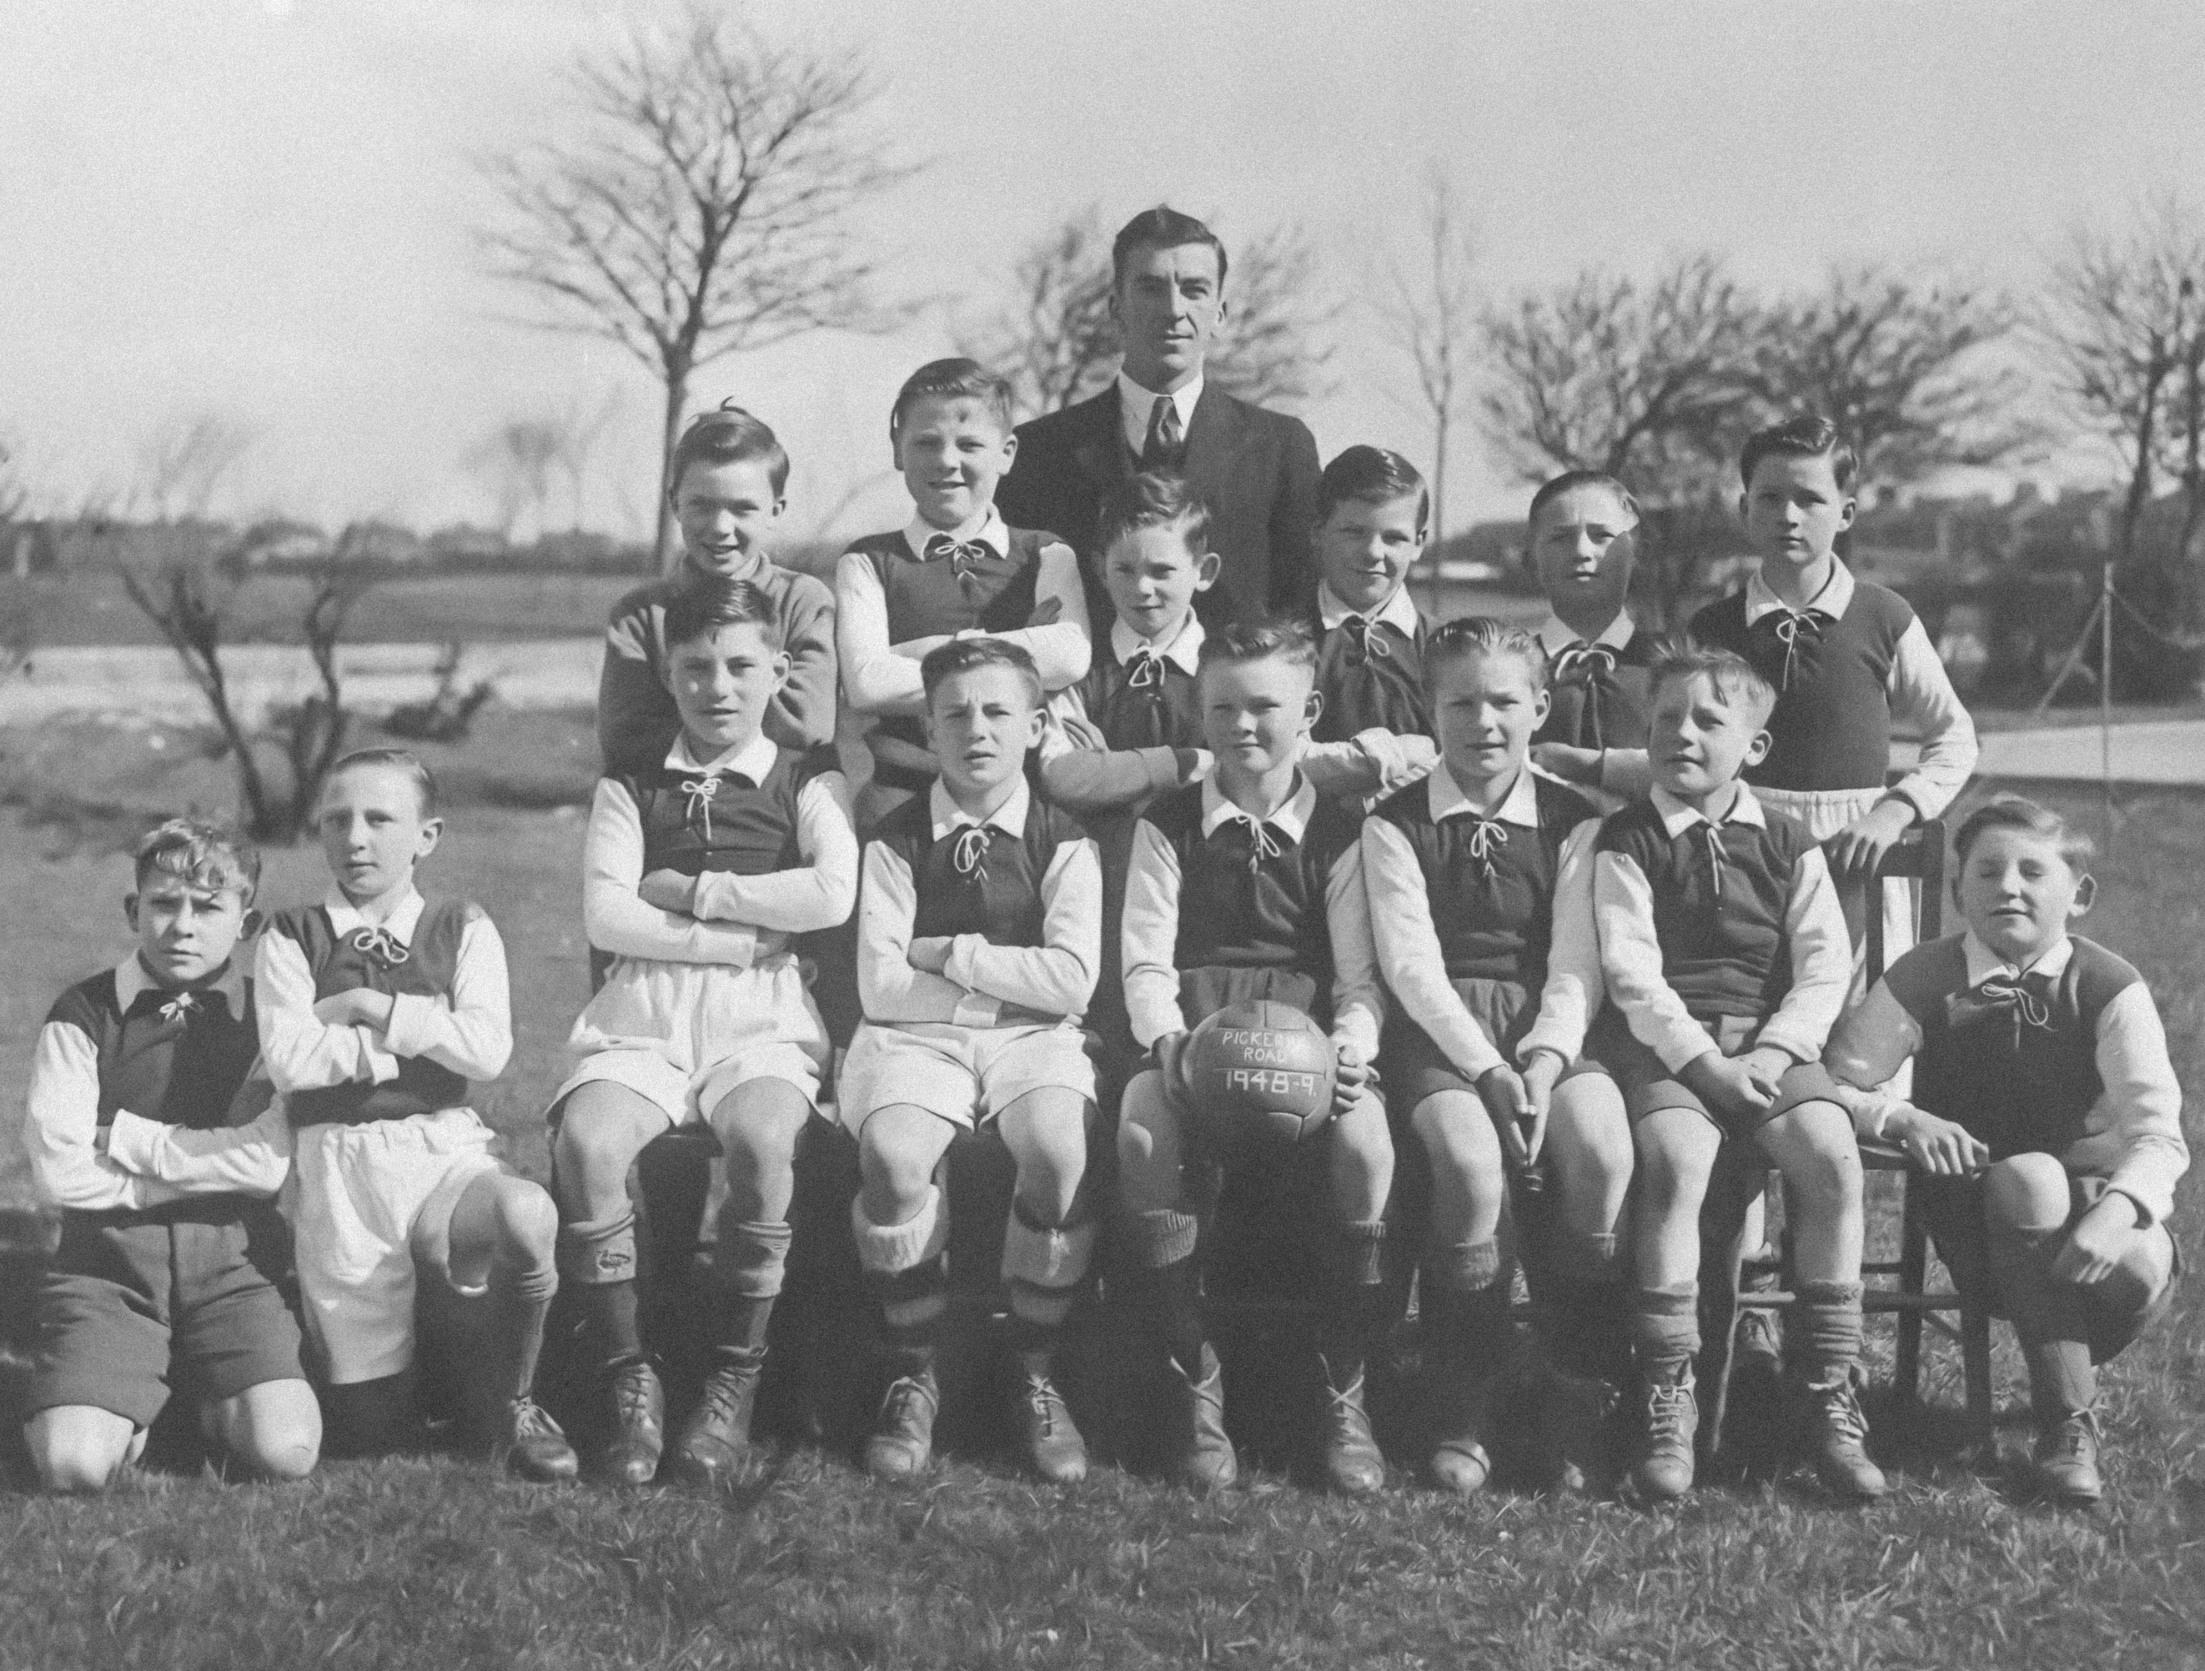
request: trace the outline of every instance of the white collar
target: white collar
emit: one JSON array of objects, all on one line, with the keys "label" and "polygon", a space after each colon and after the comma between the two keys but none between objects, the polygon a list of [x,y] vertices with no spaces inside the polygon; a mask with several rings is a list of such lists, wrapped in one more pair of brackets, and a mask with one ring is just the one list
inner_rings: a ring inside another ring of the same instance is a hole
[{"label": "white collar", "polygon": [[[118,1007],[126,1013],[137,996],[148,991],[170,990],[181,992],[186,989],[163,989],[150,975],[136,955],[132,955],[113,970]],[[222,995],[234,1019],[243,1019],[246,998],[245,977],[234,954],[219,976],[210,984],[189,990],[201,993],[213,992]]]},{"label": "white collar", "polygon": [[1737,786],[1737,795],[1720,820],[1710,820],[1699,810],[1682,801],[1658,784],[1651,789],[1651,799],[1669,837],[1673,840],[1696,822],[1715,825],[1736,823],[1766,828],[1767,822],[1764,810],[1747,784],[1740,780]]},{"label": "white collar", "polygon": [[679,734],[663,765],[670,771],[693,772],[712,778],[730,772],[741,775],[755,788],[762,784],[778,762],[778,746],[760,730],[748,743],[725,750],[706,761],[699,761],[690,748],[686,733]]},{"label": "white collar", "polygon": [[1015,837],[1023,836],[1030,805],[1030,791],[1022,775],[1017,781],[1009,798],[984,820],[977,820],[958,806],[938,778],[931,787],[929,806],[932,839],[940,841],[961,827],[990,825]]},{"label": "white collar", "polygon": [[[1536,636],[1542,648],[1550,658],[1580,641],[1579,635],[1556,615],[1550,614],[1538,629]],[[1635,623],[1626,611],[1620,611],[1590,644],[1620,651],[1626,647],[1635,634]]]},{"label": "white collar", "polygon": [[1434,823],[1453,816],[1488,817],[1522,827],[1537,829],[1539,819],[1534,775],[1528,766],[1521,770],[1497,811],[1489,815],[1480,813],[1454,779],[1442,759],[1429,775],[1429,803]]},{"label": "white collar", "polygon": [[1964,935],[1967,983],[1971,989],[1997,974],[2017,979],[2024,974],[2036,974],[2055,978],[2064,971],[2074,954],[2072,937],[2064,935],[2051,947],[2042,952],[2025,970],[2000,957],[1970,929]]},{"label": "white collar", "polygon": [[1143,650],[1170,661],[1192,676],[1198,671],[1199,651],[1205,637],[1204,630],[1191,608],[1179,631],[1169,644],[1161,647],[1135,632],[1120,619],[1113,618],[1110,634],[1110,650],[1116,662],[1122,666]]},{"label": "white collar", "polygon": [[[416,927],[425,908],[425,900],[418,890],[409,886],[403,899],[380,926],[396,941],[409,946]],[[325,897],[323,903],[334,931],[341,937],[371,925],[366,917],[337,890],[333,889]]]},{"label": "white collar", "polygon": [[1844,616],[1854,596],[1856,582],[1844,562],[1833,555],[1831,573],[1824,585],[1802,610],[1797,610],[1773,593],[1758,568],[1746,586],[1745,619],[1749,626],[1770,613],[1780,610],[1792,613],[1817,613],[1835,622]]},{"label": "white collar", "polygon": [[985,545],[999,557],[1007,556],[1009,547],[1008,529],[992,500],[978,516],[956,530],[938,529],[916,515],[902,532],[910,554],[923,560],[928,541],[937,537],[947,537],[959,543],[978,542]]},{"label": "white collar", "polygon": [[1405,583],[1398,586],[1385,602],[1375,611],[1352,610],[1339,599],[1327,583],[1321,583],[1318,592],[1320,621],[1325,631],[1332,631],[1351,615],[1359,615],[1366,620],[1392,625],[1413,641],[1421,624],[1417,610]]},{"label": "white collar", "polygon": [[1203,781],[1201,833],[1206,837],[1213,835],[1224,822],[1238,820],[1276,826],[1297,843],[1301,841],[1316,807],[1316,791],[1304,776],[1297,773],[1295,790],[1283,803],[1259,820],[1225,797],[1214,776]]},{"label": "white collar", "polygon": [[[1137,417],[1141,437],[1144,442],[1155,404],[1162,391],[1151,391],[1133,379],[1121,366],[1116,379],[1122,415],[1129,434]],[[1180,419],[1183,436],[1189,424],[1205,383],[1205,373],[1199,369],[1186,383],[1169,394]]]}]

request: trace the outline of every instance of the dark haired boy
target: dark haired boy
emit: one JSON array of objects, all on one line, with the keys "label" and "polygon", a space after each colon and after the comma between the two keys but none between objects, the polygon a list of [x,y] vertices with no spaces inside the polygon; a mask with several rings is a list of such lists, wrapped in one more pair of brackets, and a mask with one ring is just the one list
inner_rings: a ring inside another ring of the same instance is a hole
[{"label": "dark haired boy", "polygon": [[1787,1326],[1801,1432],[1827,1488],[1857,1500],[1881,1496],[1885,1479],[1865,1451],[1866,1430],[1854,1384],[1861,1332],[1862,1173],[1852,1127],[1820,1058],[1850,981],[1850,951],[1841,909],[1821,850],[1795,821],[1763,808],[1740,774],[1769,749],[1766,721],[1776,693],[1751,665],[1727,652],[1686,647],[1657,657],[1650,682],[1652,791],[1602,825],[1594,868],[1595,915],[1608,994],[1624,1025],[1610,1028],[1598,1051],[1622,1088],[1636,1150],[1634,1355],[1646,1401],[1646,1433],[1631,1483],[1648,1500],[1683,1496],[1694,1481],[1701,1209],[1719,1165],[1774,1166],[1783,1176],[1792,1213],[1798,1294]]},{"label": "dark haired boy", "polygon": [[38,1333],[25,1409],[25,1442],[42,1486],[57,1491],[102,1490],[142,1449],[150,1425],[178,1383],[201,1399],[201,1425],[226,1461],[267,1477],[299,1478],[314,1468],[321,1441],[321,1412],[301,1369],[299,1328],[276,1285],[284,1239],[270,1201],[288,1174],[291,1145],[283,1110],[251,1072],[259,1051],[251,990],[232,953],[246,929],[259,874],[259,853],[234,832],[193,820],[171,819],[139,842],[125,911],[139,944],[132,958],[67,990],[39,1033],[25,1104],[23,1140],[41,1203],[61,1213],[60,1243],[40,1275],[34,1310]]},{"label": "dark haired boy", "polygon": [[742,580],[758,586],[773,604],[777,636],[790,660],[789,673],[766,716],[765,733],[774,743],[799,750],[831,743],[836,727],[836,673],[833,596],[827,585],[812,576],[781,568],[773,559],[773,542],[784,507],[789,458],[769,426],[731,403],[693,418],[675,445],[669,489],[683,551],[677,572],[632,590],[616,604],[609,621],[598,701],[598,732],[604,769],[609,774],[652,770],[681,733],[681,723],[665,682],[665,611],[672,598],[694,577]]},{"label": "dark haired boy", "polygon": [[1298,612],[1308,599],[1319,458],[1315,442],[1302,420],[1237,399],[1205,376],[1205,360],[1228,316],[1226,251],[1214,232],[1192,217],[1160,205],[1132,217],[1113,239],[1110,308],[1124,342],[1122,367],[1110,388],[1019,427],[1020,452],[1002,487],[1003,513],[1022,526],[1051,529],[1079,552],[1093,618],[1101,620],[1107,602],[1101,580],[1100,514],[1116,482],[1137,470],[1172,469],[1182,474],[1212,517],[1212,549],[1220,559],[1219,584],[1201,600],[1205,625],[1256,614]]},{"label": "dark haired boy", "polygon": [[1054,1383],[1056,1342],[1091,1259],[1097,1225],[1085,1178],[1089,1126],[1097,1117],[1094,1073],[1081,1027],[1099,969],[1101,877],[1095,846],[1068,815],[1030,793],[1025,763],[1042,730],[1040,678],[1024,649],[993,636],[939,644],[919,664],[926,691],[926,741],[941,763],[941,779],[886,817],[865,843],[860,882],[857,978],[864,1014],[841,1069],[840,1118],[859,1140],[862,1186],[851,1213],[861,1264],[879,1304],[892,1378],[865,1456],[875,1477],[909,1479],[927,1468],[939,1395],[932,1360],[947,1295],[948,1210],[934,1173],[958,1131],[993,1121],[1018,1170],[1002,1253],[1023,1393],[1020,1411],[1028,1457],[1044,1479],[1067,1483],[1085,1477],[1086,1448]]},{"label": "dark haired boy", "polygon": [[1179,1064],[1190,1029],[1235,1003],[1270,999],[1297,1007],[1330,1032],[1338,1064],[1335,1117],[1323,1133],[1335,1221],[1310,1227],[1324,1254],[1326,1301],[1317,1341],[1327,1392],[1325,1471],[1336,1489],[1357,1494],[1377,1490],[1385,1473],[1364,1406],[1364,1359],[1384,1316],[1381,1258],[1394,1151],[1372,1073],[1383,1005],[1353,819],[1338,803],[1322,801],[1299,767],[1317,709],[1314,647],[1300,622],[1223,626],[1204,639],[1199,686],[1214,776],[1151,802],[1136,825],[1121,932],[1125,996],[1134,1041],[1151,1061],[1126,1089],[1118,1133],[1120,1185],[1132,1243],[1134,1291],[1169,1357],[1176,1380],[1177,1474],[1196,1490],[1225,1488],[1238,1474],[1224,1420],[1224,1382],[1200,1300],[1198,1211],[1221,1159],[1207,1144]]},{"label": "dark haired boy", "polygon": [[1548,660],[1547,677],[1552,705],[1534,740],[1533,759],[1545,771],[1591,790],[1609,790],[1608,809],[1646,786],[1647,676],[1655,641],[1637,628],[1625,606],[1639,549],[1642,515],[1635,498],[1618,479],[1601,471],[1573,470],[1552,477],[1535,492],[1527,516],[1532,563],[1551,610],[1535,634]]},{"label": "dark haired boy", "polygon": [[919,663],[940,644],[977,634],[1000,637],[1030,656],[1046,693],[1063,689],[1088,672],[1090,656],[1087,601],[1072,550],[1050,533],[1010,527],[995,507],[996,485],[1016,453],[1007,383],[972,360],[959,358],[929,362],[904,382],[891,411],[892,455],[914,503],[914,518],[903,529],[862,537],[841,557],[836,574],[837,634],[843,693],[853,711],[870,717],[866,735],[874,770],[858,805],[863,829],[932,781],[938,770],[925,745],[925,699]]}]

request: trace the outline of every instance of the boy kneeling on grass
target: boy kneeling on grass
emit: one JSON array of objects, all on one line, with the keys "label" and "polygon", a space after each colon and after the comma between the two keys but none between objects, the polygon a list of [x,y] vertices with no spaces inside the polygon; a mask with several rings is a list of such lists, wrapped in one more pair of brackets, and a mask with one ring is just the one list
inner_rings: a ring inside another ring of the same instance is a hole
[{"label": "boy kneeling on grass", "polygon": [[[2020,1333],[2038,1434],[2034,1459],[2046,1494],[2081,1507],[2101,1498],[2095,1373],[2166,1309],[2180,1259],[2165,1222],[2189,1156],[2181,1128],[2181,1095],[2154,1000],[2135,968],[2068,928],[2093,903],[2095,880],[2082,869],[2091,849],[2055,812],[2014,796],[1978,808],[1959,826],[1954,890],[1966,931],[1908,952],[1837,1027],[1826,1058],[1861,1136],[1898,1143],[1929,1177],[1917,1182],[1940,1254],[1963,1292],[1987,1297]],[[1878,1092],[1910,1057],[1915,1067],[1911,1102]]]},{"label": "boy kneeling on grass", "polygon": [[295,1126],[299,1281],[309,1321],[327,1357],[332,1413],[356,1453],[395,1449],[411,1432],[416,1267],[424,1265],[462,1295],[496,1292],[498,1317],[494,1372],[505,1412],[492,1451],[524,1478],[571,1480],[579,1463],[558,1426],[533,1400],[534,1373],[557,1280],[552,1256],[558,1216],[549,1195],[491,1155],[492,1132],[466,1104],[469,1081],[494,1079],[512,1052],[510,1001],[503,944],[488,914],[469,901],[425,899],[414,887],[415,866],[435,849],[443,829],[428,768],[404,750],[368,748],[338,761],[320,795],[315,822],[335,884],[322,902],[277,913],[258,942],[255,973],[261,1052]]},{"label": "boy kneeling on grass", "polygon": [[43,1202],[62,1213],[60,1244],[41,1277],[34,1311],[38,1332],[24,1437],[43,1488],[98,1491],[136,1459],[176,1377],[201,1399],[201,1426],[227,1462],[272,1478],[301,1478],[315,1467],[322,1435],[319,1405],[299,1366],[300,1330],[277,1287],[289,1242],[272,1201],[288,1170],[291,1147],[284,1112],[252,1073],[258,1054],[252,991],[232,955],[247,926],[260,868],[258,851],[231,831],[192,819],[171,819],[140,841],[126,913],[140,943],[132,958],[69,989],[51,1011],[37,1042],[27,1096],[25,1144]]}]

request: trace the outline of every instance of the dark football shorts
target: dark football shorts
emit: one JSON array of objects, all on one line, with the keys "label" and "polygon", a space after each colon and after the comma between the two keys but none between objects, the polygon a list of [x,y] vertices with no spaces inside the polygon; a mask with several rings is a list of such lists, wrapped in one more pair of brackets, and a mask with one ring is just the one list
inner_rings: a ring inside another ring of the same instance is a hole
[{"label": "dark football shorts", "polygon": [[[1380,1061],[1382,1087],[1397,1136],[1408,1129],[1414,1110],[1432,1095],[1455,1090],[1476,1096],[1476,1087],[1415,1022],[1398,1016],[1391,1019]],[[1513,1065],[1517,1051],[1537,1016],[1537,997],[1517,982],[1465,977],[1450,983],[1496,1049]],[[1603,1063],[1587,1052],[1566,1068],[1557,1083],[1585,1074],[1608,1074]]]},{"label": "dark football shorts", "polygon": [[[1744,1140],[1783,1114],[1811,1101],[1837,1101],[1836,1086],[1820,1062],[1796,1063],[1781,1076],[1778,1095],[1768,1108],[1744,1116],[1721,1114],[1708,1108],[1699,1095],[1673,1074],[1655,1053],[1635,1036],[1619,1010],[1611,1003],[1592,1026],[1587,1049],[1606,1062],[1623,1090],[1627,1113],[1634,1123],[1660,1110],[1682,1108],[1697,1110],[1729,1138]],[[1761,1024],[1747,1017],[1718,1017],[1704,1023],[1727,1059],[1749,1051]]]}]

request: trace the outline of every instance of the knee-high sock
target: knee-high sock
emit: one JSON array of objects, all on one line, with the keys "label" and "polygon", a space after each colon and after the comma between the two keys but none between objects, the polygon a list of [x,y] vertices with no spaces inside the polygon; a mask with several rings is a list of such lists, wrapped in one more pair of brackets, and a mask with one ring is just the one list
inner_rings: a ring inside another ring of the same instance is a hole
[{"label": "knee-high sock", "polygon": [[1331,1263],[1331,1288],[1327,1315],[1320,1334],[1320,1349],[1333,1386],[1344,1388],[1363,1372],[1371,1341],[1384,1319],[1386,1297],[1384,1252],[1388,1227],[1383,1219],[1344,1222],[1336,1227]]},{"label": "knee-high sock", "polygon": [[557,1267],[562,1279],[574,1287],[590,1348],[607,1370],[640,1360],[645,1355],[639,1327],[635,1268],[635,1214],[630,1208],[612,1219],[562,1224],[557,1239]]},{"label": "knee-high sock", "polygon": [[1624,1266],[1615,1236],[1562,1231],[1550,1238],[1546,1304],[1541,1307],[1540,1331],[1548,1358],[1561,1373],[1583,1379],[1619,1384],[1628,1373],[1630,1345],[1630,1295],[1624,1283]]},{"label": "knee-high sock", "polygon": [[1091,1264],[1096,1232],[1093,1220],[1052,1226],[1035,1222],[1014,1197],[1006,1228],[1001,1271],[1009,1286],[1013,1347],[1025,1374],[1047,1376],[1051,1371],[1051,1358],[1065,1319]]},{"label": "knee-high sock", "polygon": [[930,1185],[920,1211],[903,1225],[879,1226],[863,1214],[862,1197],[852,1203],[852,1223],[867,1284],[880,1304],[885,1348],[896,1376],[913,1375],[931,1367],[940,1320],[946,1308],[949,1218],[938,1186]]},{"label": "knee-high sock", "polygon": [[1653,1383],[1672,1383],[1684,1378],[1701,1347],[1698,1313],[1698,1283],[1692,1280],[1663,1289],[1639,1288],[1634,1295],[1631,1330],[1634,1353],[1641,1377]]},{"label": "knee-high sock", "polygon": [[555,1267],[548,1265],[509,1273],[496,1287],[501,1339],[506,1355],[507,1381],[499,1390],[504,1397],[517,1400],[531,1397],[549,1310],[559,1282]]},{"label": "knee-high sock", "polygon": [[1130,1251],[1140,1298],[1149,1320],[1173,1361],[1190,1376],[1199,1376],[1205,1336],[1196,1259],[1198,1221],[1194,1214],[1164,1208],[1133,1214],[1129,1227]]},{"label": "knee-high sock", "polygon": [[762,1354],[773,1304],[781,1289],[792,1232],[786,1221],[724,1221],[714,1255],[710,1286],[713,1314],[708,1325],[708,1339],[715,1353]]},{"label": "knee-high sock", "polygon": [[1859,1356],[1862,1336],[1862,1285],[1857,1282],[1804,1282],[1799,1285],[1786,1333],[1788,1352],[1801,1380],[1810,1387],[1831,1387],[1849,1380]]},{"label": "knee-high sock", "polygon": [[2066,1240],[2067,1229],[2025,1231],[1993,1224],[1988,1237],[1995,1280],[2004,1309],[2013,1320],[2029,1374],[2033,1409],[2040,1423],[2093,1407],[2097,1380],[2088,1343],[2088,1322],[2081,1290],[2052,1276],[2052,1266]]}]

